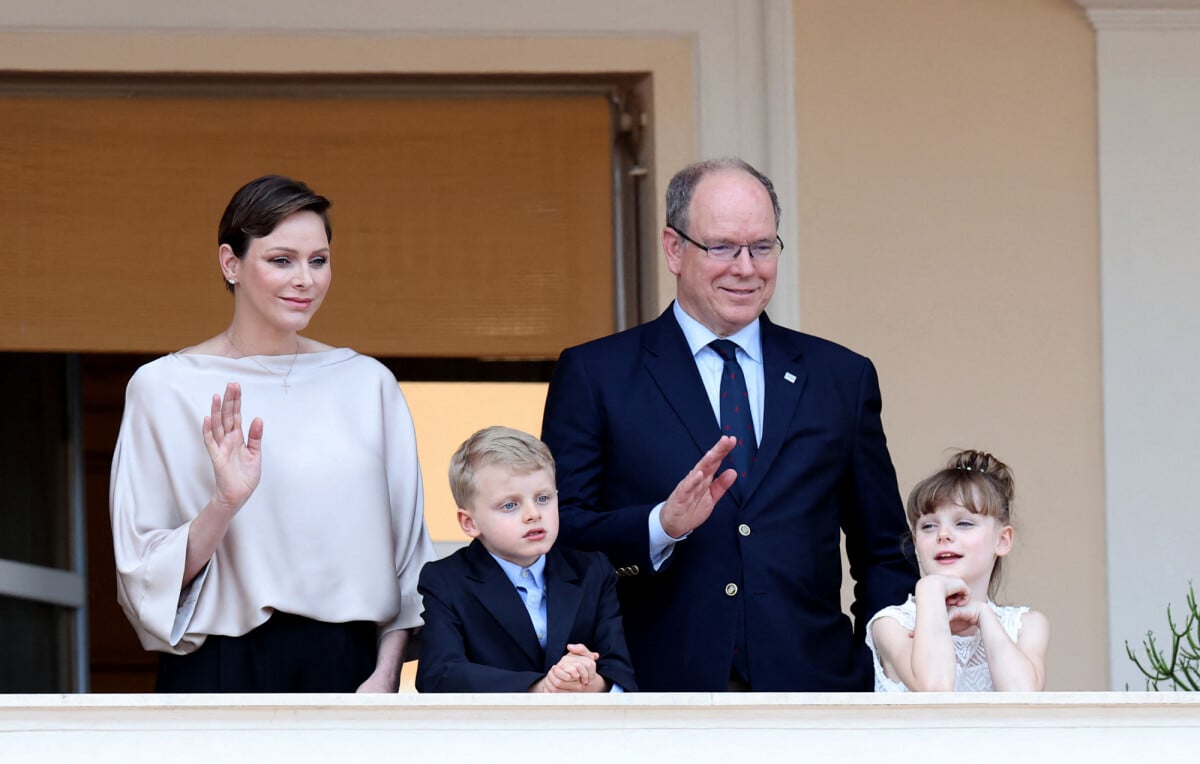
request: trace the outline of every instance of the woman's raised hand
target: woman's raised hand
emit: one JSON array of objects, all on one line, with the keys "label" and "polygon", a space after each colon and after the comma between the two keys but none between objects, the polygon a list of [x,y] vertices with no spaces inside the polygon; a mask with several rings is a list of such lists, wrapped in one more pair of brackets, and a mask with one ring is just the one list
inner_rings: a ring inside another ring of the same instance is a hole
[{"label": "woman's raised hand", "polygon": [[216,486],[214,502],[232,511],[240,509],[256,489],[261,475],[261,447],[263,423],[261,418],[255,418],[249,427],[248,438],[243,435],[241,416],[241,392],[239,383],[231,382],[226,385],[224,397],[213,394],[210,415],[203,419],[203,436],[213,467]]}]

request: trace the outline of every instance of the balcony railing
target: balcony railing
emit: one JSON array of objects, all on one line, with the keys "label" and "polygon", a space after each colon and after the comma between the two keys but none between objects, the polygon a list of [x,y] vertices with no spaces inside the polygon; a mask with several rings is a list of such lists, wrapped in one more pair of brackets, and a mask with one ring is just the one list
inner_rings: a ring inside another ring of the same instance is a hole
[{"label": "balcony railing", "polygon": [[1187,761],[1200,749],[1200,695],[1160,693],[932,694],[922,695],[824,694],[646,694],[593,696],[497,695],[72,695],[0,695],[0,761],[160,762],[331,761],[349,764],[378,761],[486,763],[676,761],[729,763],[899,761],[975,763],[1024,761],[1115,762]]}]

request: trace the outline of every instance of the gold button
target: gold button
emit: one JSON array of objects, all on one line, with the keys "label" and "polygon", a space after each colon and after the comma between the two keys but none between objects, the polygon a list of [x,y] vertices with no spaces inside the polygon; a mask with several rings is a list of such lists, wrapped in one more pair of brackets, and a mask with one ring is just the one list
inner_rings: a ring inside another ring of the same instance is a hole
[{"label": "gold button", "polygon": [[734,583],[728,583],[725,588],[726,595],[731,597],[736,595],[738,591],[738,586]]},{"label": "gold button", "polygon": [[738,531],[740,535],[745,536],[749,536],[751,532],[750,526],[743,523],[738,526]]}]

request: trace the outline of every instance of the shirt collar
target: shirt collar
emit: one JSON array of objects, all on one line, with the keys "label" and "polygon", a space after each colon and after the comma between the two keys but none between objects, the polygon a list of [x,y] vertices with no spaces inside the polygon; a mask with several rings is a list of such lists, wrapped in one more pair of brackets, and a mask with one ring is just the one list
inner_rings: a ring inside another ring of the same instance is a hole
[{"label": "shirt collar", "polygon": [[[526,569],[495,554],[488,552],[499,565],[514,587],[527,587],[527,582],[522,580],[521,572]],[[536,561],[527,568],[531,573],[537,588],[544,591],[544,572],[546,560],[545,555],[540,555]]]},{"label": "shirt collar", "polygon": [[[688,314],[676,299],[673,303],[673,313],[683,332],[693,357],[706,347],[714,340],[719,338],[715,333]],[[761,325],[759,320],[755,320],[746,326],[725,338],[735,342],[755,363],[762,363],[761,340]]]}]

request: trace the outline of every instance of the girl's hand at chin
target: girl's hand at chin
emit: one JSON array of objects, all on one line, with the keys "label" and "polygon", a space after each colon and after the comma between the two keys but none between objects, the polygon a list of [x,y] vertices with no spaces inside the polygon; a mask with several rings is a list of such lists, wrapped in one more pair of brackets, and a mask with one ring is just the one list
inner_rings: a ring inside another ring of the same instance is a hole
[{"label": "girl's hand at chin", "polygon": [[932,574],[924,577],[918,582],[918,588],[927,590],[931,596],[935,594],[946,602],[947,608],[964,605],[969,601],[970,591],[963,579],[953,576],[938,574]]},{"label": "girl's hand at chin", "polygon": [[969,592],[964,590],[965,591],[956,591],[947,595],[945,601],[948,608],[953,608],[967,606],[969,601]]}]

